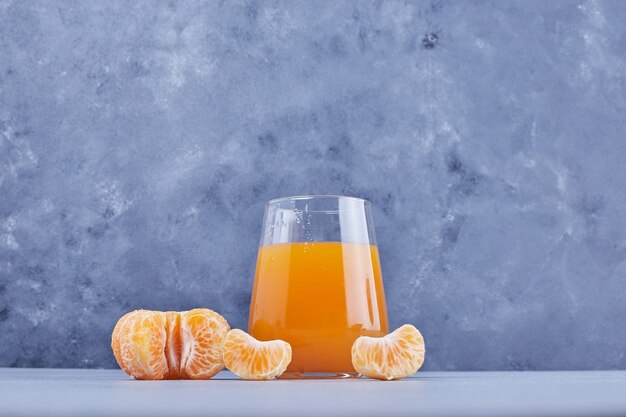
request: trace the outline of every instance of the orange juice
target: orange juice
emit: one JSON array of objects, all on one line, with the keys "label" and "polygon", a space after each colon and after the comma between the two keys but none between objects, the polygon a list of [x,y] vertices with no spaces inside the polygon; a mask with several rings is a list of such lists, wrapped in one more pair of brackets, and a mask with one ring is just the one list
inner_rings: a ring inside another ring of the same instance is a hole
[{"label": "orange juice", "polygon": [[351,346],[359,335],[382,336],[388,333],[387,314],[377,247],[366,244],[331,242],[309,242],[305,243],[284,243],[261,246],[259,249],[249,322],[249,332],[256,338],[262,340],[283,339],[292,345],[292,361],[286,371],[293,373],[351,373],[355,372],[351,363]]}]

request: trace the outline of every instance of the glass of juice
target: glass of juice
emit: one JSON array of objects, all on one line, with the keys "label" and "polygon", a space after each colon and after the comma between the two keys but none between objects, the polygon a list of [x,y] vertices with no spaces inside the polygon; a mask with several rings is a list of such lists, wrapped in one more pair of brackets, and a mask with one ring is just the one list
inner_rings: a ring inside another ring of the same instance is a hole
[{"label": "glass of juice", "polygon": [[259,340],[283,339],[292,345],[292,361],[282,378],[338,378],[356,376],[351,360],[351,347],[356,338],[362,335],[381,337],[388,333],[388,320],[379,257],[372,220],[370,202],[359,198],[330,195],[312,195],[281,198],[269,201],[266,206],[251,303],[249,322],[249,333]]}]

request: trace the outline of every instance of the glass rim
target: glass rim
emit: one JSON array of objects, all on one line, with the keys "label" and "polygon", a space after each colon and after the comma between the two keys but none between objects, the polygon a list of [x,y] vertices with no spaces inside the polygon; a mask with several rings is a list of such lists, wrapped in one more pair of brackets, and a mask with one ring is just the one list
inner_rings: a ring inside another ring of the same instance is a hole
[{"label": "glass rim", "polygon": [[372,204],[369,200],[362,198],[358,197],[335,194],[312,194],[310,195],[301,195],[281,197],[269,200],[265,205],[270,205],[286,201],[295,200],[303,200],[322,199],[326,198],[331,199],[338,199],[336,200],[345,199],[354,200],[362,202],[368,204]]}]

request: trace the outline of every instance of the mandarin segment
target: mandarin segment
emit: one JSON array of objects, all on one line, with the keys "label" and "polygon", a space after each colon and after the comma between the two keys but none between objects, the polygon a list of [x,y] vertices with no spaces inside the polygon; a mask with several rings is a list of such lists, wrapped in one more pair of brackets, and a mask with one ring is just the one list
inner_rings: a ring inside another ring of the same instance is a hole
[{"label": "mandarin segment", "polygon": [[424,339],[418,330],[412,325],[403,325],[392,333],[380,338],[361,336],[353,344],[351,353],[353,365],[357,372],[367,377],[385,380],[400,379],[414,374],[423,364],[425,352]]},{"label": "mandarin segment", "polygon": [[120,338],[121,330],[124,324],[129,317],[138,312],[136,311],[132,311],[127,313],[119,319],[114,328],[112,334],[111,345],[113,353],[118,364],[125,372],[130,373],[125,367],[122,361],[121,355]]},{"label": "mandarin segment", "polygon": [[165,313],[152,311],[141,310],[131,313],[123,322],[119,330],[119,346],[120,366],[135,379],[162,379],[168,374],[168,366],[165,354],[166,335],[165,326],[166,321]]},{"label": "mandarin segment", "polygon": [[235,329],[228,332],[225,338],[223,346],[223,355],[225,364],[227,368],[241,378],[251,380],[266,380],[279,376],[284,372],[291,361],[292,353],[291,346],[287,342],[280,340],[276,340],[263,342],[258,340],[239,329]]},{"label": "mandarin segment", "polygon": [[180,327],[180,312],[167,311],[166,313],[166,338],[165,353],[169,370],[166,376],[167,379],[179,379],[187,377],[181,372],[180,365],[180,360],[182,352],[182,341]]},{"label": "mandarin segment", "polygon": [[201,308],[180,313],[180,323],[182,346],[180,365],[181,374],[192,379],[208,379],[212,377],[224,368],[222,353],[222,346],[225,335],[230,329],[226,320],[219,314],[209,309]]}]

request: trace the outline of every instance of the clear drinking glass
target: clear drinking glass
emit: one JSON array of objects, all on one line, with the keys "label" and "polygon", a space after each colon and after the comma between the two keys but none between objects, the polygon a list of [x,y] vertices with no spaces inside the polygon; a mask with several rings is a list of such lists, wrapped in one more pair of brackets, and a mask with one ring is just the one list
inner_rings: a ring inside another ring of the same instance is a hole
[{"label": "clear drinking glass", "polygon": [[249,318],[249,332],[259,340],[283,339],[292,345],[292,361],[283,377],[290,378],[325,377],[347,377],[357,375],[351,363],[351,346],[359,335],[382,336],[388,333],[388,320],[380,265],[369,202],[359,198],[330,195],[314,195],[281,198],[269,201],[266,205]]}]

